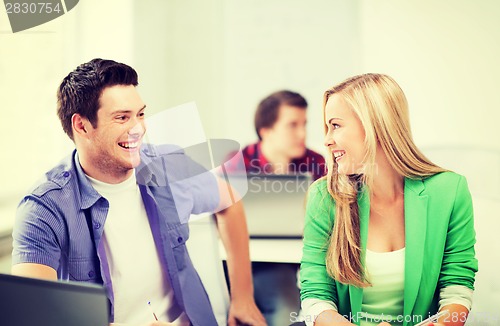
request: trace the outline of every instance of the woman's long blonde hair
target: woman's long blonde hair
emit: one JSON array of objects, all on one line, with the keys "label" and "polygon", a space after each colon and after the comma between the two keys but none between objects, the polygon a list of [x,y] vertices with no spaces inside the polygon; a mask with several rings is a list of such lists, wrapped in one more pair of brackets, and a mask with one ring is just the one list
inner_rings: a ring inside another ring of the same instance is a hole
[{"label": "woman's long blonde hair", "polygon": [[[328,191],[335,201],[335,221],[328,248],[326,260],[326,265],[329,275],[340,282],[361,287],[371,286],[366,277],[361,257],[360,228],[359,210],[357,201],[358,193],[364,185],[369,190],[372,185],[374,176],[376,172],[375,159],[377,144],[379,143],[392,167],[402,176],[420,179],[445,171],[426,158],[413,142],[410,126],[407,100],[401,88],[392,78],[386,75],[370,73],[352,77],[326,91],[324,95],[323,110],[323,118],[326,104],[331,95],[337,94],[348,104],[360,120],[365,132],[365,143],[366,153],[364,158],[362,171],[356,175],[344,175],[338,174],[337,165],[330,151],[327,157],[328,170],[327,179]],[[325,120],[325,135],[328,130]]]}]

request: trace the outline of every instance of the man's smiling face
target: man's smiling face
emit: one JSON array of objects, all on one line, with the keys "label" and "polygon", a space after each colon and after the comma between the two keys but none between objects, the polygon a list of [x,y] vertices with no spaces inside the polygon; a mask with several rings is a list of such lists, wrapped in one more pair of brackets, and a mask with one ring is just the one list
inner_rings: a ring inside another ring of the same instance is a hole
[{"label": "man's smiling face", "polygon": [[143,137],[146,131],[144,117],[145,106],[136,89],[133,85],[118,85],[105,88],[101,94],[99,102],[100,106],[97,113],[97,124],[96,129],[89,125],[85,148],[88,161],[92,166],[91,170],[98,171],[99,174],[104,174],[120,178],[120,175],[127,175],[136,167],[140,164],[140,148]]}]

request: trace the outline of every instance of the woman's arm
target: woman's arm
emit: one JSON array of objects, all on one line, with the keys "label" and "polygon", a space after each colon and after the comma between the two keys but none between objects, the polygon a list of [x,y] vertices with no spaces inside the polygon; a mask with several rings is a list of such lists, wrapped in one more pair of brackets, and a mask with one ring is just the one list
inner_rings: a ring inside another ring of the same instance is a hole
[{"label": "woman's arm", "polygon": [[[333,224],[334,205],[332,200],[326,189],[326,180],[320,180],[312,184],[309,189],[306,207],[303,246],[303,253],[300,270],[301,296],[304,317],[307,325],[325,325],[327,317],[336,314],[340,316],[335,310],[338,304],[338,299],[335,282],[328,274],[326,270],[326,254],[329,243],[329,239]],[[323,316],[321,320],[314,322],[318,315]]]},{"label": "woman's arm", "polygon": [[337,312],[338,311],[332,310],[325,310],[317,317],[315,321],[314,326],[350,326],[355,325],[348,320]]},{"label": "woman's arm", "polygon": [[[465,287],[471,290],[474,289],[475,274],[478,268],[478,263],[475,257],[474,245],[476,241],[474,228],[472,200],[465,177],[460,176],[456,191],[455,200],[449,223],[442,266],[438,283],[441,293],[456,286]],[[446,317],[442,317],[438,322],[447,326],[464,326],[470,307],[466,307],[468,300],[464,301],[463,296],[458,292],[456,296],[448,295],[446,299],[441,302],[440,310],[449,310],[450,314]]]},{"label": "woman's arm", "polygon": [[442,307],[440,310],[448,310],[448,314],[440,318],[437,323],[431,323],[428,325],[445,326],[463,326],[467,318],[469,311],[466,307],[460,304],[450,304]]}]

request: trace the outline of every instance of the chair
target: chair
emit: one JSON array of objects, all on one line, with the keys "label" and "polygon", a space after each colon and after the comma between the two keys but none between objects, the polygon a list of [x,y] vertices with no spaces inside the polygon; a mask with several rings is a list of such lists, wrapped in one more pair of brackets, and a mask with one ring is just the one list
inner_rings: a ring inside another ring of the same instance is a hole
[{"label": "chair", "polygon": [[223,269],[222,260],[219,254],[219,238],[215,218],[212,214],[202,214],[198,215],[192,215],[189,223],[190,231],[190,235],[189,239],[186,243],[188,251],[194,266],[200,277],[209,297],[214,313],[219,325],[227,325],[227,319],[230,300]]}]

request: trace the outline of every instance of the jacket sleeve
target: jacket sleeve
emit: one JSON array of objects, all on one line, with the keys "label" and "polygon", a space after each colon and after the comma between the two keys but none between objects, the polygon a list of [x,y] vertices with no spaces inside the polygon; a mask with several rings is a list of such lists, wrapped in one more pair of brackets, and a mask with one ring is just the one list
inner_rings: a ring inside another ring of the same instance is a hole
[{"label": "jacket sleeve", "polygon": [[310,185],[306,207],[306,211],[303,244],[303,252],[300,269],[301,299],[303,301],[310,298],[322,300],[326,302],[332,302],[338,307],[338,299],[335,282],[328,274],[326,268],[326,255],[329,243],[330,236],[333,226],[334,203],[326,189],[326,179],[321,179]]},{"label": "jacket sleeve", "polygon": [[462,285],[474,290],[475,273],[478,271],[478,262],[475,256],[474,244],[476,243],[475,236],[472,200],[465,177],[460,176],[456,191],[454,203],[449,222],[442,265],[438,283],[438,287],[442,289],[451,285]]}]

